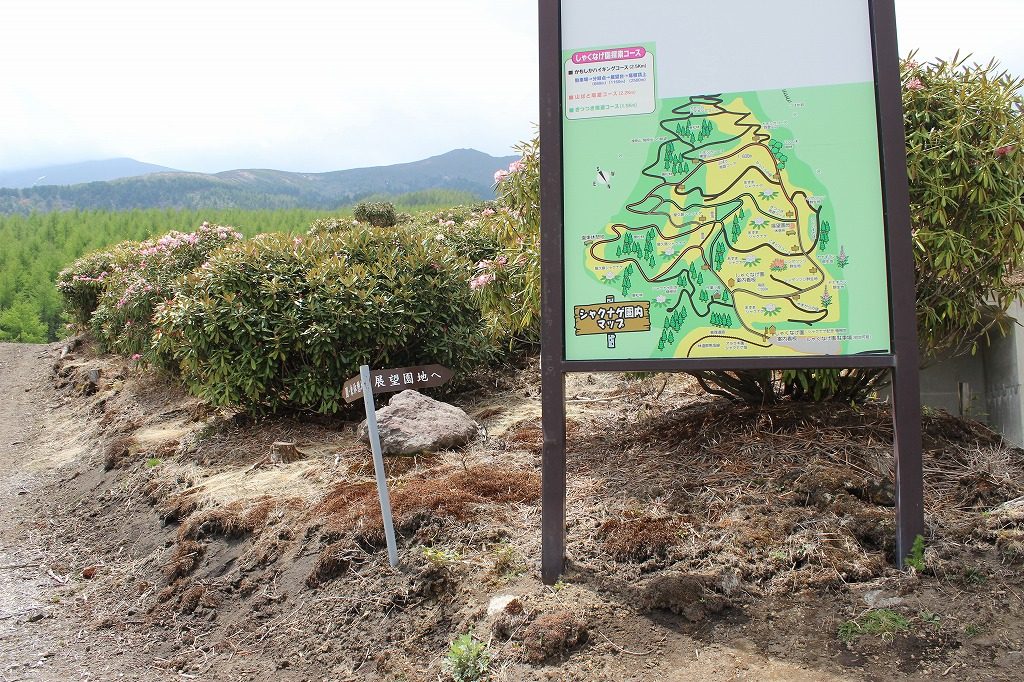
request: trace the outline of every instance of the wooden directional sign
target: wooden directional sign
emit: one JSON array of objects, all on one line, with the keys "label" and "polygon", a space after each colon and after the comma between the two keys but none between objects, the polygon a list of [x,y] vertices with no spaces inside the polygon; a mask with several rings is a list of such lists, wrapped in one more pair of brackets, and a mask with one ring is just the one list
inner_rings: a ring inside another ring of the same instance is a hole
[{"label": "wooden directional sign", "polygon": [[[374,394],[396,392],[408,389],[420,389],[441,386],[451,379],[455,375],[449,368],[435,364],[421,366],[372,370],[371,377]],[[363,390],[361,382],[361,377],[357,375],[344,383],[343,388],[343,398],[347,404],[363,398]]]}]

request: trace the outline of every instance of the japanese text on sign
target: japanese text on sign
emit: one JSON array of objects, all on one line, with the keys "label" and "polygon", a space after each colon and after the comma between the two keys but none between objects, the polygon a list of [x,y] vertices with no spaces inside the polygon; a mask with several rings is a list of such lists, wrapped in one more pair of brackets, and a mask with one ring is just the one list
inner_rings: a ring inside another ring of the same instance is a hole
[{"label": "japanese text on sign", "polygon": [[650,309],[651,303],[647,301],[623,303],[608,303],[575,307],[575,332],[577,336],[639,332],[647,332],[651,330]]},{"label": "japanese text on sign", "polygon": [[[450,369],[439,365],[425,365],[427,366],[374,370],[371,374],[372,387],[375,394],[401,391],[407,389],[418,389],[436,387],[446,383],[453,375]],[[359,377],[354,377],[343,384],[343,399],[347,402],[352,402],[363,396],[362,384]]]},{"label": "japanese text on sign", "polygon": [[568,119],[580,119],[652,113],[655,107],[654,56],[643,47],[627,47],[576,52],[564,64],[565,95],[566,99],[565,111]]}]

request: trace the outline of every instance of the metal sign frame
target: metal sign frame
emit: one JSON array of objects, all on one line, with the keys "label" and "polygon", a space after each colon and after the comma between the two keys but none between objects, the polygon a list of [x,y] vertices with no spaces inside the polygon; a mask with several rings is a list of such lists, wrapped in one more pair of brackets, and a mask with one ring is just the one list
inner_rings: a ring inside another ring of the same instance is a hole
[{"label": "metal sign frame", "polygon": [[878,122],[890,309],[891,353],[876,355],[757,358],[706,358],[566,361],[565,338],[562,53],[560,0],[539,0],[541,247],[541,349],[543,450],[542,455],[542,579],[552,585],[564,571],[566,494],[566,441],[565,374],[580,372],[639,371],[690,372],[712,370],[851,368],[880,368],[892,371],[897,538],[896,555],[900,568],[916,537],[924,534],[923,483],[921,452],[921,411],[919,389],[919,356],[915,309],[916,297],[903,112],[894,0],[861,0],[869,5]]}]

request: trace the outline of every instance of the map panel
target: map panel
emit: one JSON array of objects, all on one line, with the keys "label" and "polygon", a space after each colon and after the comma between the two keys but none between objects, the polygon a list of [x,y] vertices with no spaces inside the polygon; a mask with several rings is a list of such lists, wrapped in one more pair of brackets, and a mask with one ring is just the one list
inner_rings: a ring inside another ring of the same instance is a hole
[{"label": "map panel", "polygon": [[[643,105],[657,89],[651,60],[657,61],[656,45],[642,43],[565,51],[564,147],[566,354],[567,360],[845,355],[890,352],[887,274],[874,84],[870,82],[659,98],[651,108]],[[646,325],[621,323],[609,333],[580,333],[580,316],[612,303],[632,303],[646,310]]]}]

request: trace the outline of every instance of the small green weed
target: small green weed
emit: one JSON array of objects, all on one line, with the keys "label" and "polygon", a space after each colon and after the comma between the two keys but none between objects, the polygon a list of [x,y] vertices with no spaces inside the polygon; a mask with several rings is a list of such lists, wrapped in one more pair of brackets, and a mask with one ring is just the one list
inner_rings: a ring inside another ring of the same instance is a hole
[{"label": "small green weed", "polygon": [[975,567],[971,567],[964,570],[962,578],[965,583],[973,585],[984,585],[987,581],[987,576],[982,571]]},{"label": "small green weed", "polygon": [[918,614],[923,623],[937,627],[941,624],[941,618],[938,614],[928,611],[922,611]]},{"label": "small green weed", "polygon": [[567,584],[560,577],[552,586],[553,591],[558,592],[566,588]]},{"label": "small green weed", "polygon": [[432,563],[438,565],[446,565],[458,561],[462,558],[457,552],[448,550],[442,547],[423,547],[422,552],[425,558]]},{"label": "small green weed", "polygon": [[487,672],[490,664],[490,658],[485,644],[474,638],[472,634],[467,633],[459,636],[451,643],[447,657],[447,662],[454,682],[476,682],[482,679]]},{"label": "small green weed", "polygon": [[973,638],[981,634],[982,630],[981,626],[974,624],[969,624],[964,628],[964,632],[965,636]]},{"label": "small green weed", "polygon": [[890,639],[896,632],[907,632],[910,628],[910,622],[907,618],[896,612],[889,609],[879,609],[870,611],[856,619],[844,622],[838,627],[838,636],[841,641],[848,642],[862,635],[878,635],[885,639]]},{"label": "small green weed", "polygon": [[162,461],[158,458],[152,457],[146,460],[145,464],[147,468],[153,468],[159,465]]},{"label": "small green weed", "polygon": [[508,578],[518,576],[526,572],[527,568],[526,562],[513,545],[505,543],[500,543],[494,547],[494,570],[499,576]]},{"label": "small green weed", "polygon": [[919,573],[923,572],[926,567],[924,559],[925,541],[923,536],[917,535],[913,543],[910,553],[904,560],[905,565],[912,567]]}]

